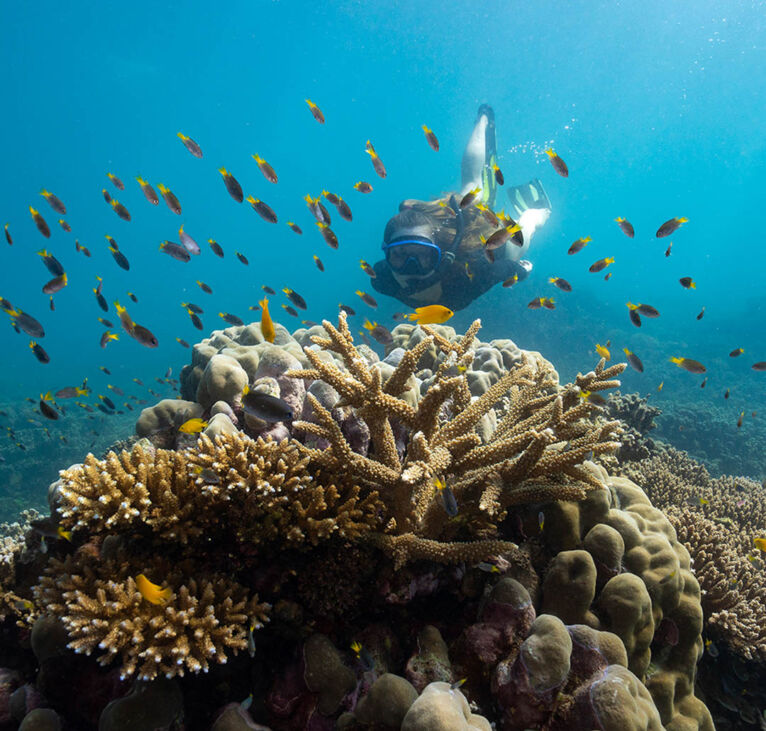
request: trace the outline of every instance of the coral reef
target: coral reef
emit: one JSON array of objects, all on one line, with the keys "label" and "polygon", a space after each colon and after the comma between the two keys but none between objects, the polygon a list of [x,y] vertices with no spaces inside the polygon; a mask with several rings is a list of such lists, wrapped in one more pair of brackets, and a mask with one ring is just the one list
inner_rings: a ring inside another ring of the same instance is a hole
[{"label": "coral reef", "polygon": [[749,479],[728,477],[711,478],[706,468],[679,450],[668,448],[658,455],[623,466],[623,473],[645,485],[653,503],[664,510],[675,527],[679,538],[689,550],[694,560],[696,577],[703,591],[702,602],[707,626],[719,642],[724,642],[735,652],[748,659],[766,660],[766,609],[763,602],[766,591],[763,560],[753,542],[754,538],[766,535],[766,492],[760,484]]},{"label": "coral reef", "polygon": [[[617,387],[624,364],[598,366],[563,386],[550,362],[505,340],[480,343],[478,320],[460,337],[450,327],[398,325],[384,360],[352,338],[343,314],[337,323],[290,333],[278,326],[275,344],[264,342],[257,324],[225,329],[198,344],[181,377],[185,403],[162,403],[143,411],[136,429],[143,436],[130,448],[71,466],[50,489],[51,524],[73,532],[72,540],[50,540],[33,594],[35,611],[45,610],[32,633],[42,687],[68,723],[119,729],[126,714],[140,713],[147,727],[215,728],[328,729],[400,728],[413,729],[638,728],[713,729],[710,713],[694,693],[697,663],[703,651],[700,591],[687,553],[667,519],[631,479],[607,473],[624,429],[587,396]],[[296,419],[264,422],[242,409],[243,386],[284,399]],[[59,677],[65,667],[78,682],[98,689],[98,708],[76,712],[45,677]],[[210,423],[200,436],[177,433],[179,422],[193,412]],[[35,663],[11,658],[22,675],[8,685],[35,680]],[[22,628],[4,623],[20,649]],[[652,477],[637,471],[635,481],[653,490]],[[157,585],[147,591],[142,575]]]},{"label": "coral reef", "polygon": [[621,436],[622,445],[616,454],[619,461],[626,461],[642,459],[648,457],[657,450],[657,445],[648,435],[657,426],[654,420],[662,413],[661,409],[649,404],[648,399],[641,397],[638,393],[623,394],[618,391],[609,396],[606,406],[607,412],[611,418],[620,420],[625,424]]}]

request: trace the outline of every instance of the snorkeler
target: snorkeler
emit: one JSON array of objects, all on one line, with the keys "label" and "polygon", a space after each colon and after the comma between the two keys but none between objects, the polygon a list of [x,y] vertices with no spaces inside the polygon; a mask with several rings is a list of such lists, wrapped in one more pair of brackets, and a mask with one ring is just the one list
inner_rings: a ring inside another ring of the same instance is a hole
[{"label": "snorkeler", "polygon": [[[527,251],[534,231],[548,219],[551,209],[550,202],[539,179],[507,190],[514,220],[500,218],[493,212],[498,182],[495,131],[494,113],[490,105],[482,104],[478,111],[478,118],[463,155],[461,192],[427,202],[409,199],[400,204],[399,213],[390,219],[385,228],[382,247],[385,258],[374,265],[376,276],[371,283],[378,292],[391,296],[412,307],[439,303],[454,311],[462,309],[497,283],[504,282],[509,286],[527,277],[532,268],[532,263],[522,258]],[[505,240],[495,247],[498,237]]]}]

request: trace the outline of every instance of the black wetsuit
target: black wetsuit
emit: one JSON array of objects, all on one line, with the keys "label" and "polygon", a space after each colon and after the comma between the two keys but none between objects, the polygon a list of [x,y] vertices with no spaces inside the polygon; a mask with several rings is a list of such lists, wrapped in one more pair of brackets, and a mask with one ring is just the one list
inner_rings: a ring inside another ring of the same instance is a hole
[{"label": "black wetsuit", "polygon": [[468,259],[468,272],[466,268],[466,259],[457,259],[450,263],[444,263],[438,271],[428,279],[417,283],[417,289],[409,290],[401,287],[395,278],[387,261],[383,260],[375,263],[374,268],[377,276],[371,282],[377,292],[394,297],[412,308],[433,304],[440,304],[454,311],[462,310],[496,284],[517,274],[520,281],[528,276],[527,270],[516,261],[508,260],[500,260],[490,263],[486,258],[482,250],[478,250],[476,255]]}]

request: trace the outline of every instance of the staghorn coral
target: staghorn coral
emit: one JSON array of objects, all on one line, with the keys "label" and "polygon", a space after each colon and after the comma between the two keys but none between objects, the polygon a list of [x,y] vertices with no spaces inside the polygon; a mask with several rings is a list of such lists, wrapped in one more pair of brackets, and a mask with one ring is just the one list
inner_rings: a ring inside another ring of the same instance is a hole
[{"label": "staghorn coral", "polygon": [[[111,560],[101,561],[85,555],[67,557],[63,562],[53,558],[35,590],[36,600],[50,612],[59,616],[70,637],[69,645],[75,652],[89,655],[97,650],[103,651],[97,662],[106,666],[118,655],[122,662],[122,678],[135,674],[148,681],[162,674],[169,677],[208,670],[211,662],[226,663],[229,651],[237,652],[247,646],[247,627],[249,622],[259,628],[266,620],[267,604],[259,603],[257,595],[249,596],[249,591],[222,574],[201,575],[195,566],[185,563],[172,567],[157,558],[141,569],[133,562]],[[164,605],[153,604],[145,600],[136,587],[134,576],[145,570],[152,576],[160,576],[172,590],[172,596]]]},{"label": "staghorn coral", "polygon": [[[346,370],[317,350],[305,346],[304,351],[313,368],[288,372],[288,376],[309,381],[323,380],[341,395],[337,407],[353,406],[370,430],[370,454],[356,454],[332,414],[309,392],[314,419],[295,422],[293,428],[329,443],[329,450],[308,449],[312,461],[334,472],[347,471],[360,485],[375,486],[390,518],[386,532],[432,540],[443,537],[448,518],[433,487],[437,480],[444,480],[459,503],[463,521],[472,523],[473,534],[492,533],[510,505],[522,503],[583,499],[587,491],[602,485],[578,465],[595,455],[614,451],[620,444],[613,439],[619,432],[617,421],[596,426],[586,418],[595,407],[580,398],[581,391],[600,391],[620,385],[613,379],[625,368],[623,363],[606,369],[602,360],[594,371],[577,377],[576,383],[559,389],[555,375],[543,359],[523,356],[519,365],[501,376],[473,401],[464,373],[473,358],[471,347],[480,323],[475,321],[464,336],[454,343],[429,326],[421,328],[427,335],[406,351],[384,382],[381,369],[370,366],[357,352],[343,312],[336,327],[324,320],[325,337],[311,338],[320,349],[339,355]],[[436,346],[443,355],[429,389],[415,406],[403,396],[422,357]],[[476,429],[478,423],[506,393],[509,397],[505,414],[484,444]],[[452,542],[449,549],[417,551],[417,555],[440,556],[444,562],[460,560],[460,548]],[[400,455],[395,434],[403,426],[409,434],[404,454]],[[465,546],[465,558],[475,559],[482,549],[474,542]],[[398,543],[398,563],[403,561],[402,546],[427,546],[414,540]],[[485,555],[506,549],[487,542]]]}]

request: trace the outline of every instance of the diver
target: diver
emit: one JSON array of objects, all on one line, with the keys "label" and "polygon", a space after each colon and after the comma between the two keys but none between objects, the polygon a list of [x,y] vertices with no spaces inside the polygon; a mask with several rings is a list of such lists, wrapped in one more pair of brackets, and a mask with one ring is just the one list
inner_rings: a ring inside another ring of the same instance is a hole
[{"label": "diver", "polygon": [[[492,220],[498,184],[494,112],[488,104],[479,106],[478,118],[463,155],[462,164],[462,188],[459,194],[450,194],[432,201],[404,200],[399,207],[399,212],[389,220],[385,228],[382,247],[385,259],[374,264],[376,276],[372,281],[373,287],[380,293],[394,297],[410,307],[441,304],[454,311],[463,309],[498,282],[514,283],[527,277],[532,268],[532,263],[522,258],[529,248],[530,240],[535,230],[545,223],[550,215],[551,205],[540,181],[536,179],[507,191],[514,218],[520,229],[500,247],[491,249],[484,244],[504,223],[493,225]],[[466,195],[478,189],[474,202],[461,208],[459,204]]]}]

